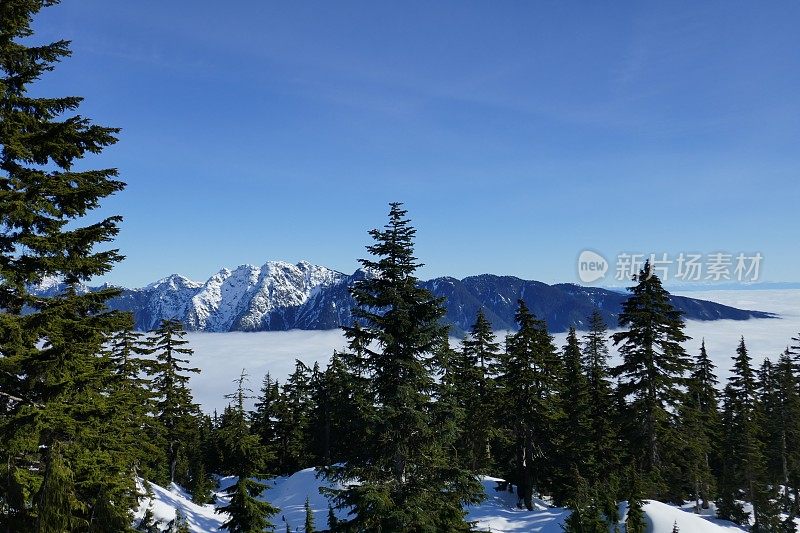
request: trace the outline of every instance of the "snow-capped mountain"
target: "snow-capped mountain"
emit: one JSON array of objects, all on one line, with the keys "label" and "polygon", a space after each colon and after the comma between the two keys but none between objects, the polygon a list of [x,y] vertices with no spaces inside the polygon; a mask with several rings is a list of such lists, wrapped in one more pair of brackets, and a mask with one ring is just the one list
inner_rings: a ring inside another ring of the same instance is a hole
[{"label": "snow-capped mountain", "polygon": [[245,265],[232,270],[223,269],[209,279],[191,299],[191,304],[185,319],[187,327],[194,330],[217,331],[229,331],[233,330],[250,331],[297,328],[297,312],[318,293],[342,281],[347,276],[324,267],[316,266],[303,261],[295,265],[277,261],[267,263],[260,267]]},{"label": "snow-capped mountain", "polygon": [[[229,331],[267,331],[297,329],[320,330],[337,328],[351,323],[351,312],[354,303],[348,290],[366,275],[361,269],[349,275],[303,261],[296,264],[279,261],[270,261],[261,266],[244,265],[233,269],[222,269],[204,282],[197,282],[175,274],[139,289],[124,289],[120,295],[109,302],[110,308],[132,312],[137,329],[148,330],[155,328],[161,320],[169,318],[181,320],[189,330],[220,332]],[[485,274],[460,279],[445,276],[421,283],[436,296],[444,298],[447,311],[446,320],[452,327],[452,333],[458,335],[469,329],[480,307],[496,329],[515,329],[514,317],[518,299],[523,299],[534,313],[545,320],[552,332],[564,331],[573,324],[580,328],[594,309],[599,309],[609,325],[615,325],[626,294],[605,289],[568,284],[551,285],[510,276]],[[684,318],[700,320],[766,318],[773,316],[768,313],[744,310],[702,300],[673,296],[672,303],[684,313]],[[48,279],[38,291],[47,297],[58,293],[58,284]]]},{"label": "snow-capped mountain", "polygon": [[[187,329],[205,331],[249,331],[299,329],[324,329],[338,327],[340,320],[324,320],[326,303],[318,295],[347,280],[348,276],[324,267],[313,265],[304,261],[295,264],[279,261],[270,261],[261,266],[243,265],[232,270],[223,268],[202,284],[175,274],[139,289],[123,290],[122,294],[109,302],[110,308],[131,311],[134,315],[136,327],[143,330],[153,329],[162,319],[171,318],[183,321]],[[307,302],[315,302],[309,310]]]}]

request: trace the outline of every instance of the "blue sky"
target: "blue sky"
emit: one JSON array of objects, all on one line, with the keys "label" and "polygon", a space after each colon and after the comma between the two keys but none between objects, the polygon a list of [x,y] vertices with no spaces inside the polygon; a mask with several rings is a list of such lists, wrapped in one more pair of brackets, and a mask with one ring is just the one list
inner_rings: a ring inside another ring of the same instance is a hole
[{"label": "blue sky", "polygon": [[366,230],[383,224],[389,201],[404,201],[418,230],[417,254],[425,264],[420,277],[494,272],[551,282],[576,280],[576,256],[587,247],[611,257],[619,252],[759,252],[764,255],[762,280],[798,282],[800,175],[800,3],[792,2],[248,2],[79,0],[44,10],[36,20],[37,39],[71,38],[74,55],[34,87],[37,94],[85,96],[81,112],[101,124],[123,127],[120,142],[86,165],[117,166],[129,188],[105,204],[103,214],[120,213],[126,218],[117,244],[127,257],[106,280],[134,287],[175,272],[203,280],[222,266],[302,259],[351,272],[369,240]]}]

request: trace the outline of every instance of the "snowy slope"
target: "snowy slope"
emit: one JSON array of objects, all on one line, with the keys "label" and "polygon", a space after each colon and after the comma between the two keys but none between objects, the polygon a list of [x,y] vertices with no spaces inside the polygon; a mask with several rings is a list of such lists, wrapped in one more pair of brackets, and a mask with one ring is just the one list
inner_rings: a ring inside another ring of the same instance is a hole
[{"label": "snowy slope", "polygon": [[[295,265],[279,261],[270,261],[260,267],[245,264],[233,270],[223,269],[209,279],[192,299],[192,304],[187,317],[187,325],[189,329],[209,331],[229,331],[233,330],[250,331],[268,329],[288,329],[292,327],[297,309],[308,301],[310,297],[321,289],[335,284],[345,276],[329,269],[302,261]],[[276,327],[272,322],[279,322]]]},{"label": "snowy slope", "polygon": [[190,309],[192,298],[202,284],[179,275],[175,274],[148,285],[144,290],[148,297],[145,307],[151,311],[151,318],[143,329],[153,329],[159,326],[159,317],[166,318],[184,318]]},{"label": "snowy slope", "polygon": [[[485,477],[483,481],[487,497],[483,503],[467,508],[469,521],[475,521],[479,530],[500,533],[561,533],[564,520],[569,516],[569,511],[562,508],[553,508],[538,500],[534,511],[515,509],[516,497],[510,492],[496,490],[498,478]],[[285,531],[287,523],[290,530],[302,532],[305,515],[304,508],[306,496],[315,515],[315,528],[319,531],[327,529],[328,502],[319,492],[319,488],[324,485],[324,480],[317,478],[313,469],[306,469],[289,476],[271,480],[271,486],[264,494],[265,498],[281,509],[281,513],[271,519],[279,531]],[[136,516],[136,521],[140,520],[148,506],[153,514],[164,526],[175,517],[175,510],[179,509],[187,518],[191,531],[198,533],[217,532],[224,521],[224,515],[214,512],[214,505],[199,506],[191,502],[187,495],[177,486],[172,486],[170,491],[152,484],[153,498],[143,499],[142,506]],[[706,516],[699,516],[670,505],[652,501],[644,506],[649,526],[648,533],[671,533],[673,524],[677,523],[682,533],[710,533],[739,532],[744,531],[735,525]],[[227,487],[235,482],[235,478],[228,477],[220,479],[220,487]],[[218,493],[216,505],[225,505],[225,497]],[[621,515],[624,519],[626,507],[624,501],[621,505]],[[336,512],[341,517],[345,516],[340,512]]]}]

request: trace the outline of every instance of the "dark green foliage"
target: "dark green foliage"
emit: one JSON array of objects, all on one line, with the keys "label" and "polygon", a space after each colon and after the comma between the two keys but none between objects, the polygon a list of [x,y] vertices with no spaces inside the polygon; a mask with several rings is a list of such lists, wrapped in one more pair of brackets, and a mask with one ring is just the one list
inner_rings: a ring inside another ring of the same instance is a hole
[{"label": "dark green foliage", "polygon": [[211,476],[211,472],[221,472],[220,448],[212,418],[207,415],[193,417],[196,438],[188,443],[186,454],[188,462],[188,479],[186,483],[186,488],[192,496],[192,501],[201,504],[209,503],[212,491],[215,487],[215,483]]},{"label": "dark green foliage", "polygon": [[[251,432],[258,437],[261,445],[265,447],[269,451],[271,455],[276,456],[276,451],[278,444],[277,428],[278,408],[281,393],[278,381],[273,379],[268,372],[263,379],[262,384],[254,405],[255,411],[251,413]],[[277,470],[274,465],[270,465],[271,470]]]},{"label": "dark green foliage", "polygon": [[588,440],[589,450],[582,469],[590,484],[596,484],[608,479],[611,472],[615,471],[621,450],[618,444],[620,437],[617,421],[617,412],[608,364],[607,327],[599,311],[595,310],[589,318],[589,330],[583,337],[583,365],[586,376],[589,426],[590,436]]},{"label": "dark green foliage", "polygon": [[[567,337],[567,343],[563,348],[563,382],[561,386],[564,416],[561,420],[561,444],[558,459],[558,471],[572,473],[571,478],[584,481],[584,466],[591,461],[592,442],[588,382],[581,363],[581,350],[575,328],[570,327]],[[571,494],[580,487],[573,487],[568,478],[554,486],[553,496],[557,504],[568,500]]]},{"label": "dark green foliage", "polygon": [[723,469],[720,491],[721,500],[718,512],[720,516],[742,523],[743,519],[741,508],[734,500],[740,498],[753,503],[755,517],[759,516],[759,496],[765,475],[764,459],[762,445],[759,439],[759,431],[757,407],[757,384],[749,355],[743,337],[736,351],[732,374],[723,396],[723,427],[724,437],[722,454],[724,458]]},{"label": "dark green foliage", "polygon": [[749,523],[749,517],[738,500],[741,493],[739,480],[741,476],[739,475],[740,465],[735,455],[740,444],[739,437],[736,433],[737,429],[738,413],[736,393],[729,383],[724,389],[722,397],[723,401],[722,418],[721,422],[723,439],[721,450],[723,460],[719,486],[719,498],[717,504],[717,517],[741,524]]},{"label": "dark green foliage", "polygon": [[479,310],[469,335],[462,343],[461,350],[452,355],[447,377],[452,388],[452,398],[456,407],[462,411],[464,418],[460,425],[460,435],[456,444],[461,464],[474,473],[487,474],[491,472],[493,467],[493,457],[491,446],[496,437],[497,432],[494,422],[497,406],[495,376],[499,351],[499,346],[491,329],[491,325],[485,317],[482,310]]},{"label": "dark green foliage", "polygon": [[673,476],[671,493],[676,495],[675,499],[682,498],[682,494],[689,493],[693,494],[695,502],[695,512],[699,513],[701,508],[708,508],[708,504],[714,484],[713,473],[711,469],[711,458],[714,453],[714,445],[718,441],[719,419],[716,391],[717,380],[714,371],[714,366],[707,354],[705,344],[703,340],[699,354],[694,364],[687,388],[686,400],[679,408],[680,418],[678,424],[679,467]]},{"label": "dark green foliage", "polygon": [[145,512],[142,518],[137,526],[136,531],[147,533],[160,533],[160,530],[152,512],[152,510],[149,506],[145,511]]},{"label": "dark green foliage", "polygon": [[[196,429],[197,422],[193,417],[199,414],[188,386],[189,377],[187,373],[198,373],[199,369],[188,366],[193,350],[187,347],[188,341],[184,340],[185,332],[181,323],[174,320],[164,320],[148,339],[148,350],[155,360],[154,368],[153,389],[157,396],[157,418],[161,425],[164,452],[167,457],[168,477],[169,482],[186,482],[188,478],[186,456],[187,444],[197,438]],[[183,458],[183,464],[179,464]]]},{"label": "dark green foliage", "polygon": [[676,441],[674,415],[683,399],[683,387],[686,382],[686,373],[690,368],[690,361],[681,344],[689,338],[683,333],[684,325],[680,313],[670,303],[669,294],[662,286],[659,278],[652,273],[650,266],[647,262],[636,278],[637,284],[630,288],[631,296],[624,304],[619,317],[619,327],[625,330],[613,335],[614,343],[618,346],[624,362],[613,370],[613,375],[619,377],[619,395],[631,399],[627,418],[632,425],[629,430],[631,451],[636,461],[642,465],[648,482],[648,493],[653,496],[663,494],[662,468],[666,465],[665,456],[670,450],[667,443]]},{"label": "dark green foliage", "polygon": [[124,448],[133,451],[132,461],[137,475],[153,481],[163,480],[160,466],[166,463],[166,457],[162,447],[157,445],[159,441],[159,425],[155,415],[157,411],[156,396],[152,390],[150,378],[154,370],[153,361],[145,357],[148,352],[146,343],[141,334],[132,330],[132,320],[125,327],[110,337],[105,354],[111,367],[113,378],[109,391],[114,418],[120,420],[116,430]]},{"label": "dark green foliage", "polygon": [[316,458],[316,466],[327,466],[348,461],[353,451],[363,447],[361,440],[367,438],[368,424],[365,416],[370,410],[368,403],[368,382],[356,369],[352,368],[350,354],[334,352],[328,365],[323,373],[317,369],[313,372],[311,400],[312,409],[310,425],[312,456]]},{"label": "dark green foliage", "polygon": [[773,533],[781,531],[782,527],[780,513],[780,505],[778,501],[779,494],[776,486],[769,487],[761,484],[755,488],[753,504],[753,514],[754,522],[751,528],[751,533]]},{"label": "dark green foliage", "polygon": [[304,533],[315,533],[315,525],[314,514],[310,506],[309,499],[310,498],[306,497],[304,508],[305,514],[304,529]]},{"label": "dark green foliage", "polygon": [[732,457],[736,479],[745,489],[748,501],[754,501],[756,488],[759,480],[763,479],[764,463],[761,443],[758,438],[759,432],[756,405],[756,382],[749,355],[743,337],[737,349],[737,355],[734,359],[734,366],[728,386],[733,394],[733,401],[731,407],[733,411],[733,424],[732,431],[734,438],[734,445]]},{"label": "dark green foliage", "polygon": [[639,475],[635,468],[631,468],[628,472],[628,489],[627,494],[628,507],[626,519],[625,518],[626,533],[645,533],[647,528],[647,524],[643,508],[644,503],[642,499],[640,486]]},{"label": "dark green foliage", "polygon": [[502,418],[499,422],[506,431],[513,451],[508,479],[516,486],[521,504],[531,511],[534,490],[541,490],[548,479],[555,454],[560,413],[557,393],[560,383],[561,369],[554,345],[545,323],[531,314],[524,302],[520,299],[516,319],[520,327],[519,331],[507,338],[505,353],[500,356],[498,382],[503,405]]},{"label": "dark green foliage", "polygon": [[[328,476],[335,481],[347,483],[344,489],[331,491],[336,507],[353,509],[345,527],[360,531],[465,531],[470,528],[464,519],[463,503],[477,501],[481,488],[476,479],[460,468],[451,453],[452,442],[446,442],[433,423],[435,384],[434,375],[437,356],[447,344],[447,328],[440,324],[444,311],[442,303],[418,285],[414,274],[419,265],[413,255],[414,232],[400,204],[393,203],[385,229],[369,232],[376,242],[367,249],[374,258],[360,261],[371,275],[354,286],[352,293],[357,304],[354,315],[363,326],[345,328],[351,350],[358,358],[357,364],[368,380],[368,389],[371,399],[368,414],[371,424],[370,439],[362,439],[363,446],[346,465],[329,469]],[[357,485],[348,483],[357,479],[363,483]]]},{"label": "dark green foliage", "polygon": [[266,478],[265,470],[270,458],[268,450],[260,443],[259,437],[250,431],[244,406],[247,390],[245,386],[246,375],[243,371],[237,382],[237,391],[228,397],[235,401],[225,410],[224,420],[219,430],[219,437],[226,466],[228,470],[223,473],[237,476],[237,482],[225,490],[230,499],[228,505],[218,508],[217,512],[224,512],[229,515],[222,528],[233,533],[261,533],[265,528],[274,529],[268,518],[280,511],[268,503],[257,498],[266,489],[266,485],[254,478]]},{"label": "dark green foliage", "polygon": [[309,461],[311,448],[310,427],[310,421],[313,409],[312,400],[312,370],[302,362],[297,359],[295,369],[284,384],[276,405],[277,420],[275,424],[277,464],[278,472],[284,476],[306,467],[314,465]]},{"label": "dark green foliage", "polygon": [[265,485],[253,479],[241,477],[232,486],[227,488],[225,492],[230,498],[228,505],[218,508],[217,512],[226,512],[229,516],[221,528],[233,533],[260,533],[266,529],[270,531],[274,530],[269,521],[269,516],[275,515],[279,511],[268,503],[256,499],[265,490]]},{"label": "dark green foliage", "polygon": [[[791,353],[787,350],[781,356],[776,365],[772,365],[767,358],[762,366],[758,382],[758,392],[757,419],[765,457],[766,479],[772,486],[782,485],[786,487],[797,486],[800,463],[800,451],[797,447],[800,443],[800,397]],[[782,507],[785,512],[793,511],[795,506],[787,490],[782,492]]]},{"label": "dark green foliage", "polygon": [[339,523],[338,519],[332,507],[329,503],[328,509],[327,522],[328,529],[331,531],[337,531]]},{"label": "dark green foliage", "polygon": [[170,533],[190,533],[190,531],[187,519],[179,509],[176,512],[176,517],[170,523],[167,531]]},{"label": "dark green foliage", "polygon": [[563,528],[566,533],[608,533],[609,526],[603,514],[602,507],[598,494],[590,488],[586,480],[580,476],[577,469],[573,469],[570,485],[573,490],[567,501],[567,505],[572,511],[571,515],[566,519]]},{"label": "dark green foliage", "polygon": [[[98,217],[94,212],[104,199],[125,188],[114,169],[82,170],[92,165],[82,160],[115,143],[118,129],[99,126],[76,113],[81,97],[36,97],[34,84],[70,54],[68,41],[39,43],[31,30],[32,18],[55,1],[4,0],[0,5],[0,247],[0,470],[0,528],[9,531],[123,531],[130,528],[131,510],[137,503],[133,475],[135,454],[127,438],[115,430],[127,423],[119,419],[118,396],[109,396],[115,376],[101,348],[108,335],[124,326],[125,315],[107,312],[104,303],[119,292],[111,288],[84,294],[79,285],[107,272],[122,258],[116,249],[103,249],[117,236],[120,216]],[[34,297],[27,288],[49,277],[65,283],[64,291],[53,297]],[[96,517],[101,515],[109,524],[101,524]]]}]

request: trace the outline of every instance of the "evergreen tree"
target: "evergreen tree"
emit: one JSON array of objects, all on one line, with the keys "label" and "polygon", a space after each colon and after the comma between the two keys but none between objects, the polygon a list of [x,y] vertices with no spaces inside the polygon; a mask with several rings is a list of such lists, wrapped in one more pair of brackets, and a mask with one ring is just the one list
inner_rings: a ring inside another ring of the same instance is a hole
[{"label": "evergreen tree", "polygon": [[729,504],[743,490],[742,496],[745,500],[753,503],[756,522],[757,527],[760,510],[758,509],[760,488],[764,480],[764,457],[759,435],[756,406],[757,382],[743,337],[737,348],[731,377],[725,391],[725,404],[724,423],[727,467],[725,473],[724,488],[726,493],[723,497],[725,501],[721,511],[737,521],[742,518],[736,505]]},{"label": "evergreen tree", "polygon": [[485,474],[491,471],[493,464],[491,445],[496,433],[494,426],[496,388],[494,378],[496,370],[499,348],[489,322],[480,308],[469,335],[462,343],[461,351],[453,355],[451,368],[454,399],[457,408],[463,410],[464,418],[460,428],[460,435],[456,446],[460,453],[461,464],[472,472]]},{"label": "evergreen tree", "polygon": [[310,426],[313,454],[317,459],[317,464],[327,466],[348,461],[353,450],[362,448],[361,440],[367,432],[367,421],[363,415],[369,410],[367,403],[367,383],[357,370],[350,367],[351,357],[347,354],[334,352],[328,365],[324,372],[317,372],[312,380],[312,390],[311,401],[312,409]]},{"label": "evergreen tree", "polygon": [[[792,343],[787,350],[793,362],[793,371],[796,376],[800,376],[800,332],[796,337],[792,337],[791,340]],[[800,379],[797,386],[800,387]]]},{"label": "evergreen tree", "polygon": [[[114,376],[101,347],[109,334],[124,326],[124,315],[106,311],[105,302],[119,292],[111,287],[93,292],[82,292],[80,285],[106,273],[122,258],[115,249],[102,249],[116,237],[121,216],[86,221],[105,198],[125,188],[114,169],[79,170],[88,166],[80,161],[115,143],[118,129],[99,126],[76,113],[81,97],[43,97],[30,87],[70,53],[68,41],[35,44],[31,24],[42,8],[58,3],[51,0],[4,0],[0,5],[0,247],[0,433],[0,526],[7,531],[124,531],[130,529],[132,508],[138,503],[133,473],[133,452],[114,429],[122,425],[109,392]],[[28,287],[50,277],[64,283],[64,289],[53,297],[33,296]],[[110,524],[101,524],[94,518],[101,513]]]},{"label": "evergreen tree", "polygon": [[638,473],[634,467],[629,470],[628,480],[629,484],[628,491],[628,508],[625,523],[626,529],[626,533],[646,533],[646,521],[643,509],[644,503],[642,499]]},{"label": "evergreen tree", "polygon": [[580,476],[577,469],[572,469],[572,481],[573,492],[567,500],[568,505],[573,511],[564,523],[563,530],[567,533],[609,533],[609,526],[604,517],[599,503],[599,499],[595,492],[591,490],[585,479]]},{"label": "evergreen tree", "polygon": [[194,417],[196,432],[196,437],[187,445],[188,477],[186,487],[192,496],[192,501],[201,504],[210,503],[212,490],[216,487],[211,475],[211,472],[222,470],[213,468],[220,466],[218,442],[215,438],[215,430],[211,416],[201,415]]},{"label": "evergreen tree", "polygon": [[158,526],[158,524],[153,515],[152,508],[148,507],[145,512],[136,529],[136,531],[147,533],[162,533]]},{"label": "evergreen tree", "polygon": [[311,446],[310,427],[310,420],[313,409],[312,400],[312,370],[301,361],[296,360],[295,369],[284,384],[276,406],[277,412],[276,430],[277,444],[277,456],[278,472],[286,476],[299,470],[313,465],[313,461],[310,457]]},{"label": "evergreen tree", "polygon": [[157,408],[150,378],[153,371],[152,360],[145,357],[148,351],[142,335],[132,329],[132,316],[125,326],[109,338],[105,352],[113,377],[109,390],[113,413],[112,417],[119,420],[119,425],[116,429],[123,448],[133,452],[132,461],[137,475],[155,481],[159,481],[159,465],[163,465],[165,460],[162,449],[157,445],[159,429],[155,416]]},{"label": "evergreen tree", "polygon": [[148,340],[148,350],[155,358],[153,388],[157,396],[157,416],[162,428],[165,451],[168,461],[168,478],[170,482],[185,482],[187,476],[178,471],[178,465],[186,448],[186,443],[197,436],[193,433],[196,421],[191,417],[198,414],[197,406],[193,401],[188,385],[189,377],[187,373],[198,373],[200,369],[188,366],[193,350],[187,347],[188,341],[184,340],[185,332],[181,323],[175,320],[163,320],[158,328]]},{"label": "evergreen tree", "polygon": [[305,533],[315,533],[315,523],[314,514],[310,506],[309,499],[307,495],[304,506],[305,515],[304,530]]},{"label": "evergreen tree", "polygon": [[[708,502],[713,484],[713,474],[711,468],[711,457],[714,451],[714,444],[718,439],[719,421],[716,386],[718,382],[714,372],[715,367],[708,356],[704,341],[702,341],[699,354],[694,364],[688,384],[686,400],[679,408],[680,418],[677,432],[681,436],[680,445],[681,450],[680,475],[695,498],[695,512],[699,513],[701,508],[708,508]],[[688,473],[690,479],[685,479]]]},{"label": "evergreen tree", "polygon": [[[262,384],[254,405],[255,410],[251,415],[251,432],[259,438],[260,444],[270,451],[271,456],[277,457],[278,438],[277,431],[277,423],[279,411],[280,393],[280,386],[277,380],[274,380],[268,372],[262,380]],[[277,465],[270,465],[270,469],[277,471]]]},{"label": "evergreen tree", "polygon": [[583,337],[583,367],[586,373],[587,399],[589,411],[589,450],[584,463],[585,476],[592,485],[609,479],[609,474],[614,471],[619,453],[617,442],[619,438],[616,421],[617,415],[608,363],[607,326],[600,312],[596,308],[588,319],[589,330]]},{"label": "evergreen tree", "polygon": [[768,482],[774,486],[782,485],[784,489],[782,495],[782,507],[785,512],[794,512],[795,506],[789,494],[789,487],[796,486],[800,464],[800,451],[797,446],[800,442],[800,396],[794,371],[794,363],[788,348],[773,367],[767,358],[763,364],[758,386],[760,396],[757,408],[759,425],[761,432],[761,440],[764,445]]},{"label": "evergreen tree", "polygon": [[[562,390],[562,401],[564,413],[562,420],[560,455],[558,469],[564,472],[575,472],[572,477],[583,480],[585,471],[584,465],[591,459],[591,428],[588,383],[581,362],[581,349],[574,326],[570,327],[567,337],[567,343],[563,348],[563,360],[564,366]],[[566,479],[554,492],[555,502],[563,502],[577,489]]]},{"label": "evergreen tree", "polygon": [[723,459],[719,485],[719,498],[717,504],[717,516],[722,519],[729,520],[742,525],[749,523],[749,515],[744,510],[738,499],[740,495],[739,485],[737,479],[738,461],[736,460],[737,448],[739,444],[736,426],[738,414],[736,393],[730,383],[724,388],[722,397],[723,401],[722,417],[721,421],[723,442],[721,448],[721,455]]},{"label": "evergreen tree", "polygon": [[250,431],[244,406],[247,390],[245,384],[247,375],[244,370],[237,381],[237,392],[227,397],[235,400],[226,410],[225,423],[221,425],[219,433],[228,470],[224,473],[236,476],[238,480],[225,490],[230,499],[228,505],[218,508],[217,512],[228,514],[228,518],[221,527],[232,533],[259,533],[267,529],[271,531],[274,527],[269,520],[270,516],[277,514],[279,510],[267,502],[257,499],[268,486],[255,478],[266,479],[265,468],[269,460],[268,451],[259,441],[259,437]]},{"label": "evergreen tree", "polygon": [[170,533],[190,533],[190,531],[187,518],[180,509],[176,509],[176,515],[174,519],[170,522],[167,532]]},{"label": "evergreen tree", "polygon": [[689,338],[683,333],[684,325],[680,312],[672,306],[668,292],[662,287],[660,279],[653,274],[650,264],[646,263],[635,279],[637,284],[629,289],[631,296],[627,299],[619,316],[619,327],[625,330],[613,335],[614,342],[618,347],[624,362],[613,370],[613,375],[620,377],[619,392],[623,397],[632,397],[630,406],[633,440],[630,445],[635,458],[643,467],[653,495],[664,492],[661,469],[664,464],[663,455],[669,451],[665,442],[677,440],[674,430],[674,414],[683,399],[683,388],[690,365],[690,361],[681,344]]},{"label": "evergreen tree", "polygon": [[328,531],[337,531],[338,526],[339,524],[338,519],[332,507],[329,503],[328,510],[327,521]]},{"label": "evergreen tree", "polygon": [[561,372],[556,350],[545,323],[532,314],[523,300],[519,300],[515,318],[520,328],[518,332],[508,337],[506,351],[500,356],[498,382],[501,388],[504,410],[502,425],[508,431],[514,452],[509,479],[516,486],[521,504],[529,510],[533,509],[533,495],[535,489],[542,490],[542,485],[547,482],[555,452],[560,412],[557,394]]},{"label": "evergreen tree", "polygon": [[751,533],[773,533],[781,531],[782,527],[778,489],[776,485],[759,484],[755,488],[753,504],[753,524],[751,528]]},{"label": "evergreen tree", "polygon": [[330,491],[337,508],[352,510],[346,527],[356,530],[407,532],[414,531],[460,531],[470,529],[464,518],[463,503],[477,502],[482,489],[476,479],[458,466],[451,455],[451,442],[445,442],[433,424],[434,365],[437,353],[447,344],[447,328],[439,323],[445,313],[441,301],[419,286],[414,273],[419,266],[413,254],[414,231],[400,203],[392,203],[386,228],[369,232],[376,242],[367,249],[375,259],[362,259],[361,263],[370,276],[356,283],[351,292],[357,304],[353,317],[363,325],[344,329],[352,352],[363,354],[359,363],[368,379],[373,414],[370,437],[347,464],[328,469],[328,478],[345,484],[344,489]]}]

